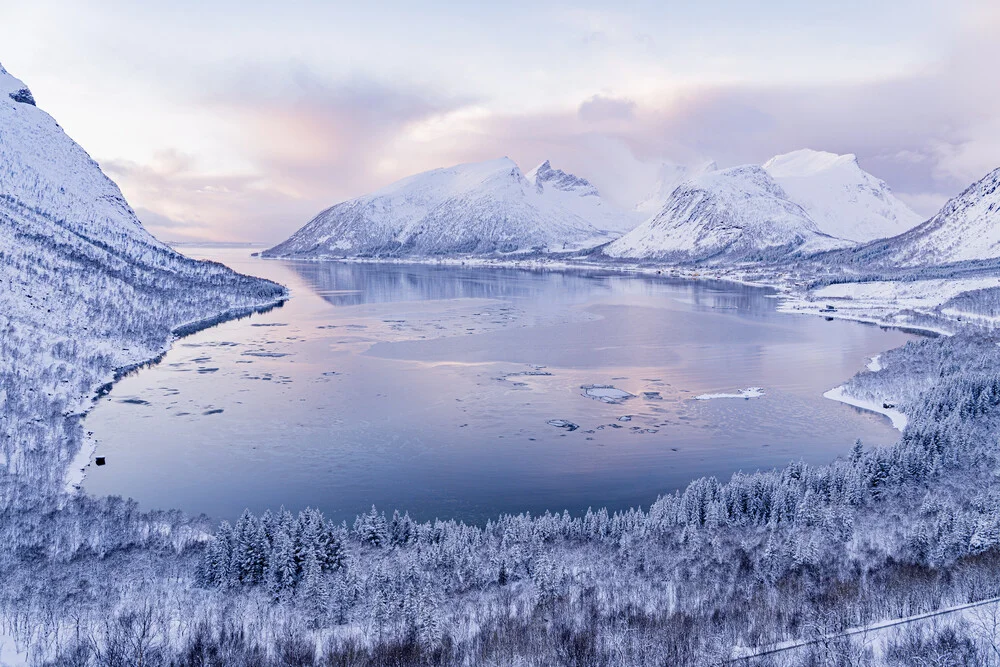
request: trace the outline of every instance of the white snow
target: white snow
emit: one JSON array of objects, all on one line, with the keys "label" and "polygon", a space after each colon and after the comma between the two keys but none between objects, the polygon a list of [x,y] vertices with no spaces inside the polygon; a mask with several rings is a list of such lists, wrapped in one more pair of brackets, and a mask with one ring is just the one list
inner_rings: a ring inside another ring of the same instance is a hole
[{"label": "white snow", "polygon": [[702,394],[695,397],[696,400],[733,399],[744,398],[742,399],[758,398],[765,395],[764,390],[760,387],[750,387],[740,390],[736,393],[724,393]]},{"label": "white snow", "polygon": [[877,372],[882,371],[883,367],[880,360],[882,355],[874,355],[870,360],[866,366],[867,369],[872,372]]},{"label": "white snow", "polygon": [[845,387],[841,386],[830,390],[823,394],[823,397],[840,402],[859,408],[881,414],[889,418],[892,423],[892,426],[901,432],[905,429],[908,420],[905,414],[894,408],[887,408],[880,402],[861,399],[851,396],[847,393]]},{"label": "white snow", "polygon": [[561,209],[586,221],[601,231],[619,235],[631,230],[643,220],[640,213],[624,211],[610,202],[602,198],[597,189],[587,180],[552,167],[547,160],[524,175],[527,181],[535,185],[537,191],[548,206]]},{"label": "white snow", "polygon": [[887,184],[861,169],[854,154],[838,155],[833,153],[803,149],[771,158],[762,166],[787,194],[790,199],[803,207],[822,232],[831,236],[858,242],[865,242],[898,235],[910,229],[922,221],[922,217],[893,195]]},{"label": "white snow", "polygon": [[823,233],[800,205],[792,201],[763,168],[755,165],[746,165],[703,174],[678,186],[659,213],[607,247],[606,254],[613,257],[631,259],[698,260],[714,259],[749,260],[758,259],[769,253],[778,256],[795,252],[808,253],[848,246],[851,242],[833,238]]},{"label": "white snow", "polygon": [[735,646],[732,652],[732,658],[729,662],[744,662],[756,657],[763,657],[812,645],[830,643],[837,638],[866,635],[865,644],[872,645],[877,636],[888,630],[904,625],[937,619],[944,616],[955,614],[960,618],[968,616],[980,608],[1000,604],[1000,598],[994,597],[985,599],[903,617],[889,619],[847,629],[843,631],[823,635],[817,638],[790,640],[763,647],[750,648],[742,645]]},{"label": "white snow", "polygon": [[73,493],[79,490],[86,477],[86,472],[89,467],[91,459],[96,449],[96,442],[91,438],[85,438],[82,445],[67,468],[65,477],[64,490],[67,493]]},{"label": "white snow", "polygon": [[[804,294],[784,294],[778,308],[779,312],[822,315],[831,318],[928,331],[943,335],[951,335],[967,323],[974,322],[986,326],[999,324],[992,318],[941,306],[952,298],[964,292],[996,287],[1000,287],[1000,277],[983,276],[975,278],[934,279],[910,281],[876,281],[860,283],[838,283]],[[835,310],[826,310],[827,305],[834,306]]]},{"label": "white snow", "polygon": [[479,255],[574,251],[603,244],[636,224],[637,217],[606,202],[589,182],[543,163],[526,177],[511,159],[502,159],[438,169],[408,177],[368,195],[344,202],[323,211],[286,241],[263,253],[266,257],[289,256],[302,257]]},{"label": "white snow", "polygon": [[27,651],[19,649],[18,644],[12,636],[6,633],[0,632],[0,665],[7,667],[18,667],[29,664],[29,657]]},{"label": "white snow", "polygon": [[659,213],[677,187],[687,181],[718,169],[716,162],[707,162],[694,167],[689,167],[674,163],[664,161],[658,166],[656,184],[646,197],[634,206],[634,210],[641,215],[643,219],[647,219]]},{"label": "white snow", "polygon": [[948,202],[937,215],[905,234],[891,240],[882,260],[895,266],[917,266],[996,258],[1000,257],[1000,167]]},{"label": "white snow", "polygon": [[186,322],[216,320],[222,312],[243,313],[284,298],[284,289],[266,281],[240,276],[220,264],[191,261],[152,237],[142,226],[118,188],[50,116],[36,106],[26,86],[0,67],[0,288],[0,396],[9,428],[22,434],[4,456],[6,471],[20,474],[25,466],[25,451],[44,452],[53,469],[45,481],[60,480],[59,490],[73,491],[79,484],[93,448],[76,422],[65,418],[86,413],[97,388],[113,380],[116,370],[132,367],[156,357],[167,347],[172,331]]},{"label": "white snow", "polygon": [[632,398],[633,394],[610,385],[597,384],[599,385],[585,385],[580,388],[584,390],[584,396],[605,402],[612,403],[617,403],[625,399]]},{"label": "white snow", "polygon": [[1000,277],[983,277],[967,279],[938,279],[914,281],[879,281],[860,283],[840,283],[827,286],[814,292],[815,298],[830,300],[837,308],[846,307],[854,308],[866,304],[882,306],[888,304],[897,308],[926,309],[936,306],[963,292],[967,291],[1000,286]]}]

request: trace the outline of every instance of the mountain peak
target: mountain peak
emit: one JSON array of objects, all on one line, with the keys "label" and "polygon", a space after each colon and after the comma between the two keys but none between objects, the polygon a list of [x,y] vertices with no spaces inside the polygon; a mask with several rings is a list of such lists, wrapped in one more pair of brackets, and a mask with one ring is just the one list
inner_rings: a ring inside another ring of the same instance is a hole
[{"label": "mountain peak", "polygon": [[535,185],[539,192],[550,186],[556,189],[568,192],[572,191],[577,193],[581,196],[599,196],[599,192],[588,180],[552,167],[549,160],[546,160],[525,175],[526,179]]},{"label": "mountain peak", "polygon": [[762,166],[775,178],[790,177],[802,177],[809,176],[836,168],[853,167],[860,169],[855,154],[838,154],[830,152],[810,149],[801,149],[773,157]]},{"label": "mountain peak", "polygon": [[671,261],[756,261],[796,254],[806,254],[845,245],[844,242],[821,233],[803,208],[789,199],[779,184],[760,165],[742,165],[736,167],[700,174],[681,183],[673,190],[660,212],[608,246],[605,251],[609,256],[639,259],[657,259]]},{"label": "mountain peak", "polygon": [[709,161],[694,167],[690,167],[663,160],[658,167],[654,186],[644,198],[633,207],[636,212],[648,216],[656,213],[663,207],[674,190],[685,181],[719,169],[715,161]]},{"label": "mountain peak", "polygon": [[9,74],[0,63],[0,95],[6,94],[12,100],[19,103],[35,106],[35,101],[30,89],[23,82]]},{"label": "mountain peak", "polygon": [[762,166],[784,190],[790,199],[803,207],[825,234],[857,242],[866,242],[898,235],[921,222],[921,217],[895,197],[886,183],[862,169],[855,155],[803,149],[773,157]]},{"label": "mountain peak", "polygon": [[1000,167],[992,171],[947,202],[934,217],[905,233],[874,246],[874,254],[871,248],[864,248],[866,259],[876,259],[895,266],[911,266],[943,264],[1000,258],[1000,173]]},{"label": "mountain peak", "polygon": [[265,256],[301,256],[305,257],[486,255],[520,253],[562,252],[593,247],[634,226],[631,216],[602,200],[588,181],[551,167],[547,161],[524,176],[514,162],[507,157],[484,162],[463,164],[413,175],[358,198],[342,202],[320,213],[285,242],[265,252]]}]

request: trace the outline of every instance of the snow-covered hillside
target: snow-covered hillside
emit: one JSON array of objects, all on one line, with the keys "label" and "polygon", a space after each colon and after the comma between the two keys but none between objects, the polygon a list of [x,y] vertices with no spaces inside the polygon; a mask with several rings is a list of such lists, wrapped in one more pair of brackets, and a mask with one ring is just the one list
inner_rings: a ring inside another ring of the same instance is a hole
[{"label": "snow-covered hillside", "polygon": [[789,199],[803,207],[816,224],[820,231],[831,236],[857,242],[865,242],[897,235],[913,227],[921,221],[921,217],[893,195],[887,184],[864,171],[853,154],[839,155],[832,153],[805,149],[777,156],[766,162],[763,167],[785,192]]},{"label": "snow-covered hillside", "polygon": [[66,464],[80,449],[82,430],[71,417],[84,409],[96,386],[110,380],[118,369],[147,361],[162,352],[173,330],[183,325],[247,311],[281,299],[285,289],[270,282],[242,276],[219,264],[191,261],[162,244],[145,231],[117,187],[51,117],[36,106],[27,86],[0,67],[0,405],[0,476],[11,474],[28,482],[32,493],[48,493],[60,488]]},{"label": "snow-covered hillside", "polygon": [[606,230],[624,230],[632,220],[627,213],[615,211],[588,181],[554,169],[546,161],[526,177],[512,160],[502,159],[438,169],[408,177],[368,195],[346,201],[325,210],[286,241],[265,252],[264,256],[329,257],[367,256],[372,257],[429,256],[450,254],[481,255],[500,253],[561,252],[594,246],[615,237]]},{"label": "snow-covered hillside", "polygon": [[716,162],[707,162],[693,168],[670,162],[662,161],[657,169],[657,177],[655,185],[647,195],[634,207],[634,211],[645,220],[655,215],[662,210],[673,191],[681,184],[689,180],[718,169]]},{"label": "snow-covered hillside", "polygon": [[911,267],[1000,258],[1000,169],[999,167],[949,201],[934,217],[900,236],[858,250],[873,261],[896,266]]},{"label": "snow-covered hillside", "polygon": [[596,187],[585,179],[551,167],[551,163],[547,160],[525,175],[529,182],[535,184],[537,192],[554,203],[552,205],[574,214],[602,231],[621,234],[631,230],[643,220],[641,213],[624,211],[601,197]]},{"label": "snow-covered hillside", "polygon": [[8,73],[0,65],[0,112],[4,121],[0,125],[0,146],[3,160],[0,169],[0,194],[16,198],[20,204],[59,221],[64,228],[93,240],[108,243],[144,244],[162,251],[164,247],[143,229],[114,183],[103,174],[98,166],[81,147],[67,137],[55,121],[35,105],[34,98],[25,84]]},{"label": "snow-covered hillside", "polygon": [[775,258],[792,253],[809,253],[843,246],[848,243],[823,234],[804,209],[790,199],[761,166],[748,165],[704,174],[677,187],[660,213],[608,246],[604,253],[615,258],[679,261],[726,260],[736,261]]}]

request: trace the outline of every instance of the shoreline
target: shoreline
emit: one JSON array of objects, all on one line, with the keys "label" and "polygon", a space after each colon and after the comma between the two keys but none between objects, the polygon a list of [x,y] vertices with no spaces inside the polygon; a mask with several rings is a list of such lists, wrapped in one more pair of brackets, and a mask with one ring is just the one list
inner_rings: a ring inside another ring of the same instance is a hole
[{"label": "shoreline", "polygon": [[[81,429],[84,420],[96,406],[100,398],[109,394],[120,380],[146,367],[159,363],[173,347],[175,342],[190,335],[223,323],[248,317],[258,313],[264,313],[282,306],[291,296],[286,292],[284,296],[261,304],[232,308],[215,315],[181,324],[171,329],[170,335],[162,345],[157,355],[143,361],[117,368],[93,386],[90,394],[79,398],[76,404],[84,409],[73,412],[68,418],[75,418],[80,421]],[[98,445],[97,439],[84,430],[84,435],[79,449],[67,465],[64,475],[63,492],[72,495],[80,492]]]},{"label": "shoreline", "polygon": [[894,408],[886,408],[881,406],[877,402],[856,398],[847,393],[845,384],[824,392],[823,397],[829,399],[857,408],[883,415],[891,421],[893,427],[902,433],[905,429],[908,422],[908,417],[900,411]]},{"label": "shoreline", "polygon": [[[786,314],[812,315],[833,319],[850,321],[898,330],[919,335],[948,336],[954,335],[954,330],[928,323],[910,322],[894,322],[886,318],[902,313],[907,308],[891,301],[866,304],[865,308],[850,309],[858,312],[844,312],[840,310],[826,310],[823,304],[834,300],[844,308],[842,299],[816,296],[814,301],[808,298],[809,291],[796,284],[789,277],[776,274],[767,275],[749,266],[721,268],[706,267],[690,268],[667,264],[613,264],[595,261],[577,261],[562,259],[531,258],[517,259],[474,257],[444,257],[436,258],[312,257],[268,256],[258,253],[257,259],[307,263],[336,262],[348,264],[376,264],[509,269],[532,271],[592,271],[612,274],[667,278],[680,280],[725,282],[771,290],[778,301],[777,311]],[[938,314],[942,324],[950,320]],[[973,324],[971,316],[966,324]]]}]

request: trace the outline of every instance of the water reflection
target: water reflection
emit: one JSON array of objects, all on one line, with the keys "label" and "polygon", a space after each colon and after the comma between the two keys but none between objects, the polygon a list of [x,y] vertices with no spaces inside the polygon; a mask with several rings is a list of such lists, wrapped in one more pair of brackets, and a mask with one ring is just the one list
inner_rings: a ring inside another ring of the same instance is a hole
[{"label": "water reflection", "polygon": [[[123,380],[87,419],[109,464],[89,471],[87,491],[133,496],[145,507],[174,507],[233,519],[245,508],[317,506],[336,518],[348,519],[371,506],[406,509],[418,518],[451,517],[480,522],[498,513],[647,505],[659,494],[683,487],[693,477],[782,465],[793,458],[821,463],[847,451],[857,436],[871,444],[888,443],[897,436],[886,421],[822,398],[822,393],[862,369],[867,357],[905,342],[907,335],[844,322],[778,314],[769,291],[737,285],[602,272],[554,272],[465,267],[293,262],[251,259],[246,251],[208,249],[195,254],[288,284],[294,296],[284,308],[210,329],[179,341],[160,364]],[[610,384],[634,396],[614,405],[587,397],[582,385]],[[749,386],[763,386],[767,395],[755,400],[693,401],[701,393],[730,393]],[[551,425],[560,420],[580,426],[575,431]]]},{"label": "water reflection", "polygon": [[588,270],[561,271],[457,266],[288,261],[282,263],[295,272],[314,292],[332,305],[343,306],[377,303],[470,298],[493,299],[531,299],[582,302],[608,295],[623,297],[669,295],[673,297],[686,296],[692,305],[700,308],[737,310],[745,313],[760,314],[774,311],[773,290],[711,280],[692,281],[660,276],[623,274],[616,271]]}]

